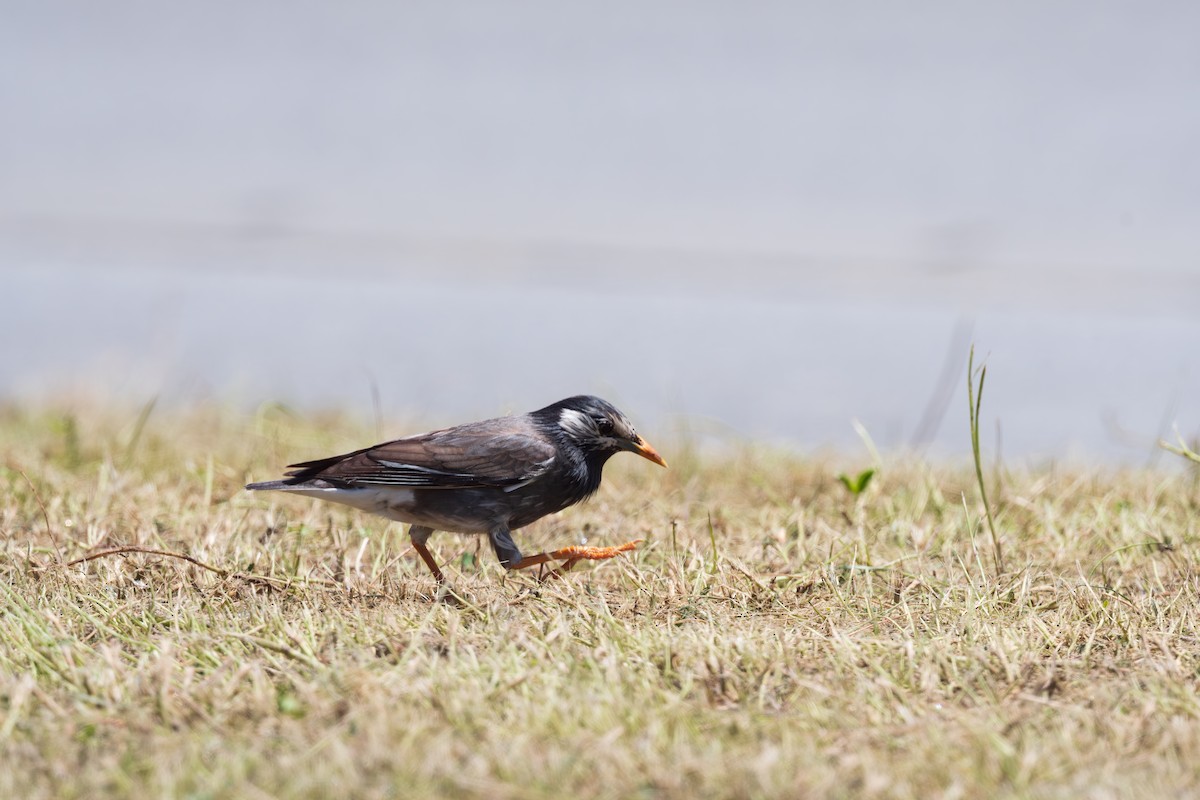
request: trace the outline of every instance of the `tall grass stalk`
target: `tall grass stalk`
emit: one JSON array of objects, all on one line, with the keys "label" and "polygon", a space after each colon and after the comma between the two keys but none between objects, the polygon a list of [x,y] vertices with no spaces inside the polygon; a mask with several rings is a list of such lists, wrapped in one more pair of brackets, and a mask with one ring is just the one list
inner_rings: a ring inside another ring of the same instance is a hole
[{"label": "tall grass stalk", "polygon": [[1003,572],[1003,556],[1001,544],[996,528],[993,513],[988,498],[983,471],[980,441],[980,412],[986,373],[986,365],[981,365],[977,373],[974,367],[975,349],[973,343],[969,353],[967,376],[971,444],[977,483],[992,543],[994,566],[997,576]]}]

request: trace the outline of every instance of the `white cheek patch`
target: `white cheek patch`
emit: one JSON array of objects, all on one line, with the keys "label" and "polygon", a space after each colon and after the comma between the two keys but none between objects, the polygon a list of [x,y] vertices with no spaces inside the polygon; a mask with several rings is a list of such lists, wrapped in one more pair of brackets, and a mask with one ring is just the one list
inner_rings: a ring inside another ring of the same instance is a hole
[{"label": "white cheek patch", "polygon": [[562,428],[575,438],[580,439],[595,438],[598,433],[590,416],[576,410],[567,408],[561,412],[559,423]]}]

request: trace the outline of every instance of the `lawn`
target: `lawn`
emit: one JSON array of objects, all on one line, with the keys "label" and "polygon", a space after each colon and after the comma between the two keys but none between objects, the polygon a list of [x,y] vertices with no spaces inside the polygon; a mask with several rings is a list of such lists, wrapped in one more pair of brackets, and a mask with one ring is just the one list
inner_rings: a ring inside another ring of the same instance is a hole
[{"label": "lawn", "polygon": [[[649,436],[673,465],[667,472],[630,456],[613,459],[598,497],[516,534],[525,553],[588,541],[599,546],[644,538],[638,551],[539,585],[535,575],[506,575],[481,539],[438,533],[431,543],[463,603],[431,602],[436,587],[399,526],[337,506],[241,491],[245,481],[275,478],[284,464],[372,443],[376,431],[342,416],[304,416],[271,406],[252,416],[210,409],[148,413],[10,408],[0,411],[0,603],[0,797],[361,798],[1030,797],[1168,797],[1200,794],[1200,580],[1196,568],[1200,491],[1195,473],[984,467],[998,540],[993,543],[970,461],[940,466],[886,453],[880,463],[839,461],[749,446],[700,457],[685,444]],[[869,467],[878,472],[858,495],[837,476]],[[424,428],[392,424],[395,435]],[[162,552],[108,552],[129,546]]]}]

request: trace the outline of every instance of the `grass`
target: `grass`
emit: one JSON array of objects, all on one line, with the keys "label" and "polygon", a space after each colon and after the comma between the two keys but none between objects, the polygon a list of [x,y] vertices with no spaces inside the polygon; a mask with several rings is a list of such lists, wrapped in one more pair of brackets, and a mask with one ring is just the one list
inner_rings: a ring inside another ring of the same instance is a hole
[{"label": "grass", "polygon": [[[245,480],[273,477],[284,463],[360,445],[374,433],[338,417],[305,420],[274,408],[251,419],[210,411],[72,415],[10,408],[0,413],[0,488],[0,797],[481,797],[1170,797],[1200,793],[1200,653],[1196,557],[1200,496],[1194,473],[1006,472],[991,500],[997,539],[978,535],[985,515],[973,469],[885,459],[861,493],[849,492],[836,476],[863,467],[753,449],[702,461],[683,448],[661,447],[673,466],[665,472],[630,457],[613,460],[598,498],[517,534],[527,552],[570,544],[647,540],[633,556],[579,568],[565,580],[542,585],[503,572],[479,539],[438,534],[431,543],[467,606],[430,603],[434,584],[398,526],[339,507],[241,492]],[[126,552],[68,566],[71,560],[119,546],[139,546],[193,558]]]}]

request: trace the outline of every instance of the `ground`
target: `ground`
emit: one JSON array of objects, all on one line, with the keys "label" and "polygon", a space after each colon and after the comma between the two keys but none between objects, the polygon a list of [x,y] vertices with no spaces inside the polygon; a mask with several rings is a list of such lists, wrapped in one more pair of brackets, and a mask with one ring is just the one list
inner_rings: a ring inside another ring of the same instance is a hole
[{"label": "ground", "polygon": [[[539,584],[532,575],[507,575],[479,539],[438,533],[431,543],[464,603],[430,602],[436,587],[396,524],[309,500],[243,492],[243,482],[276,477],[284,464],[369,444],[376,432],[337,416],[313,418],[271,407],[252,416],[212,410],[133,413],[10,408],[0,413],[0,547],[0,797],[45,797],[487,797],[1168,797],[1200,793],[1200,655],[1196,561],[1200,495],[1195,472],[989,468],[984,471],[998,534],[993,542],[970,464],[931,466],[899,455],[860,463],[747,447],[697,455],[686,443],[654,440],[673,465],[668,472],[631,457],[613,459],[596,499],[516,534],[525,551],[645,539],[637,552],[578,568],[563,580]],[[857,496],[836,477],[868,466],[878,473]],[[163,552],[112,554],[71,562],[125,545]]]}]

